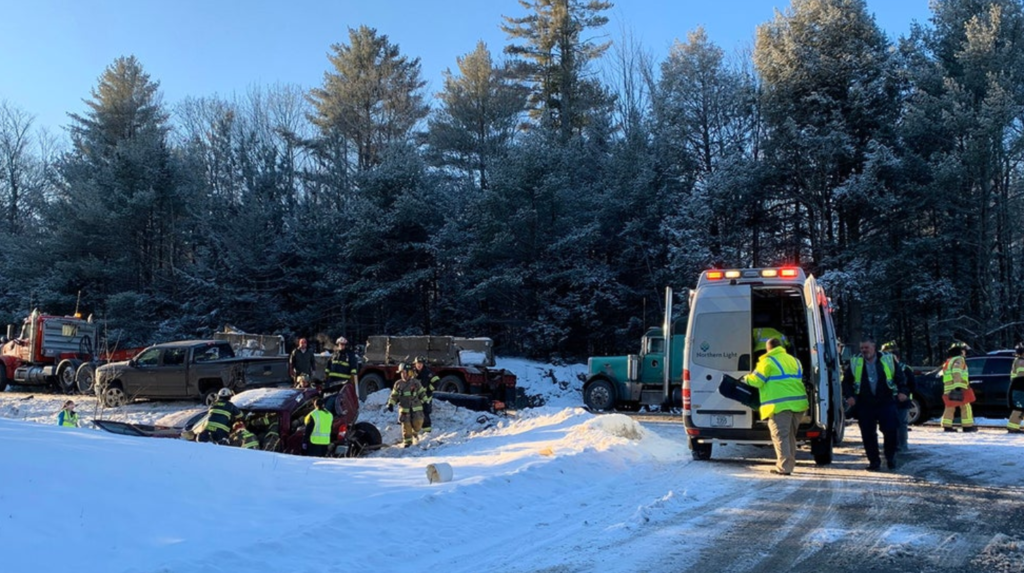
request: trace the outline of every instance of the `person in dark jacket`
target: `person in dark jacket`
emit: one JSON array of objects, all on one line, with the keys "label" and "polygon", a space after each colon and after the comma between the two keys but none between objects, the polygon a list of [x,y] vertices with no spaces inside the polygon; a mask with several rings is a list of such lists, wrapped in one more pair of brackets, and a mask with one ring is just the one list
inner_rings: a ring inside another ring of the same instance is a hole
[{"label": "person in dark jacket", "polygon": [[358,370],[358,363],[354,352],[348,349],[348,340],[344,337],[339,337],[336,341],[335,345],[336,347],[326,367],[325,378],[325,389],[336,389],[345,384],[355,380]]},{"label": "person in dark jacket", "polygon": [[259,448],[259,441],[255,434],[248,430],[243,420],[237,420],[234,424],[233,430],[229,436],[229,441],[232,446],[240,447],[244,449],[255,449]]},{"label": "person in dark jacket", "polygon": [[299,338],[297,347],[292,352],[289,357],[289,362],[290,372],[293,380],[296,380],[300,375],[304,375],[312,379],[315,368],[315,354],[312,349],[308,347],[308,342],[306,338]]},{"label": "person in dark jacket", "polygon": [[196,437],[199,442],[212,442],[217,444],[226,443],[231,432],[235,420],[242,416],[241,412],[230,400],[233,394],[229,388],[222,388],[218,393],[217,400],[211,405],[205,429]]},{"label": "person in dark jacket", "polygon": [[[911,399],[916,391],[916,383],[912,369],[906,364],[902,362],[899,349],[895,341],[891,341],[882,345],[881,352],[892,354],[897,366],[902,372],[907,390],[907,400],[896,403],[898,424],[897,431],[897,453],[909,453],[908,443],[909,431],[909,416],[911,405]],[[924,415],[923,411],[920,415]]]},{"label": "person in dark jacket", "polygon": [[432,429],[431,415],[433,394],[439,381],[439,377],[435,375],[427,365],[427,359],[423,356],[419,356],[415,358],[414,365],[416,376],[425,391],[425,399],[423,403],[423,422],[421,430],[424,433],[430,433]]},{"label": "person in dark jacket", "polygon": [[879,471],[881,467],[877,431],[881,430],[884,440],[884,453],[889,470],[896,470],[897,434],[898,422],[896,404],[907,400],[907,391],[902,372],[891,354],[877,354],[875,340],[865,336],[860,343],[860,354],[852,357],[843,377],[843,392],[849,407],[856,406],[858,422],[866,455],[869,461],[867,471]]}]

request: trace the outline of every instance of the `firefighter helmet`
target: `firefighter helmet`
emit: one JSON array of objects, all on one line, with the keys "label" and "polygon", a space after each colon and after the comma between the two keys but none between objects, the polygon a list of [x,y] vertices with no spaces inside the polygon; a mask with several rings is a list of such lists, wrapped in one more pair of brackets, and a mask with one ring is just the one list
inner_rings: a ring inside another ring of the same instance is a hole
[{"label": "firefighter helmet", "polygon": [[232,390],[228,388],[223,388],[218,391],[217,397],[222,398],[229,398],[234,395],[233,394]]},{"label": "firefighter helmet", "polygon": [[398,368],[399,372],[412,371],[414,370],[412,364],[403,362],[399,364]]},{"label": "firefighter helmet", "polygon": [[345,337],[341,336],[337,338],[335,342],[336,346],[347,345],[348,343],[347,339]]},{"label": "firefighter helmet", "polygon": [[1016,345],[1015,349],[1015,353],[1019,356],[1024,356],[1024,342],[1021,342]]},{"label": "firefighter helmet", "polygon": [[881,347],[881,352],[894,352],[898,351],[898,347],[895,341],[891,341],[884,343]]},{"label": "firefighter helmet", "polygon": [[952,352],[961,352],[959,351],[965,352],[970,351],[970,347],[964,342],[960,341],[956,341],[951,344],[949,351]]},{"label": "firefighter helmet", "polygon": [[414,363],[427,364],[427,358],[421,355],[419,356],[418,356],[414,359]]}]

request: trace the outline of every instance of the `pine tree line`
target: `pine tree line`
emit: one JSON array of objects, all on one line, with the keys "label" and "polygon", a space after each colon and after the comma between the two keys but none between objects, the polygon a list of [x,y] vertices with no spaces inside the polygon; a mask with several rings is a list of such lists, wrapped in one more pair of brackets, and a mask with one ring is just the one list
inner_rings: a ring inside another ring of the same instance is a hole
[{"label": "pine tree line", "polygon": [[954,338],[984,350],[1010,346],[1024,335],[1024,196],[1021,183],[1024,138],[1024,11],[1020,0],[944,0],[933,3],[931,20],[894,42],[878,28],[862,0],[800,0],[758,29],[752,54],[732,60],[698,28],[676,43],[660,62],[631,40],[595,41],[611,3],[593,0],[521,1],[525,14],[503,22],[510,41],[501,57],[482,43],[456,61],[431,109],[418,62],[372,27],[350,29],[347,40],[332,46],[323,84],[310,90],[280,85],[256,88],[237,98],[191,98],[168,106],[136,57],[120,57],[102,73],[82,112],[70,115],[68,147],[33,128],[32,115],[9,102],[0,103],[0,317],[8,324],[32,308],[67,313],[77,302],[100,319],[110,340],[126,345],[205,335],[228,323],[256,332],[311,336],[442,333],[493,337],[502,353],[576,358],[631,350],[645,327],[660,323],[663,286],[689,287],[708,266],[802,265],[830,288],[844,339],[868,334],[898,341],[912,362],[935,362]]}]

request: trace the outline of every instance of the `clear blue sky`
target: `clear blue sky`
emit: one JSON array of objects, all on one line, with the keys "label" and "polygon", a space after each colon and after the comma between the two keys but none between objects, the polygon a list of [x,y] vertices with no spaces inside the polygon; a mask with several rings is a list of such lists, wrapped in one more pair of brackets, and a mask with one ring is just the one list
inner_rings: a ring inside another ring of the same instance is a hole
[{"label": "clear blue sky", "polygon": [[[431,94],[441,89],[443,70],[456,68],[456,58],[473,50],[481,38],[498,58],[507,40],[500,28],[502,17],[526,15],[516,0],[172,0],[0,0],[0,97],[36,116],[36,124],[57,132],[68,123],[67,112],[84,112],[84,104],[101,73],[116,57],[135,54],[151,77],[160,82],[165,103],[173,104],[186,97],[241,94],[251,85],[296,84],[306,89],[320,84],[329,65],[326,56],[332,43],[347,43],[347,28],[366,24],[389,36],[405,55],[421,58],[422,73]],[[615,41],[625,28],[661,61],[675,39],[685,39],[688,32],[703,24],[711,40],[729,52],[750,46],[757,26],[790,6],[787,0],[618,0],[608,14],[611,21],[604,32]],[[907,33],[913,20],[924,23],[929,19],[928,0],[867,0],[882,30],[894,38]]]}]

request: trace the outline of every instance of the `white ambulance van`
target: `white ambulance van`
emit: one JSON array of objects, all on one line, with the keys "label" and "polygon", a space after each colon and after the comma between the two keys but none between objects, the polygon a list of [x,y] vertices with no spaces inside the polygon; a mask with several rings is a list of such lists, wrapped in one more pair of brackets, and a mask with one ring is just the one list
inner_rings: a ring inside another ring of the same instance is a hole
[{"label": "white ambulance van", "polygon": [[831,464],[834,446],[842,442],[845,425],[838,346],[829,300],[813,276],[807,276],[802,269],[794,267],[753,269],[715,269],[702,272],[696,288],[690,292],[690,313],[685,342],[683,380],[683,417],[692,455],[695,460],[709,460],[715,443],[772,445],[767,421],[760,418],[758,408],[725,396],[719,389],[725,375],[740,378],[753,370],[767,337],[781,338],[788,352],[801,361],[810,408],[799,427],[798,442],[809,445],[817,465]]}]

